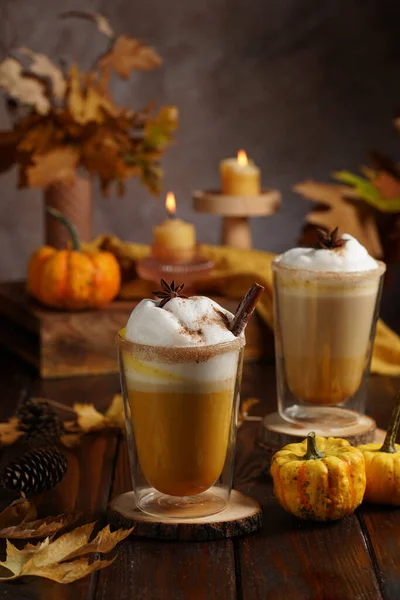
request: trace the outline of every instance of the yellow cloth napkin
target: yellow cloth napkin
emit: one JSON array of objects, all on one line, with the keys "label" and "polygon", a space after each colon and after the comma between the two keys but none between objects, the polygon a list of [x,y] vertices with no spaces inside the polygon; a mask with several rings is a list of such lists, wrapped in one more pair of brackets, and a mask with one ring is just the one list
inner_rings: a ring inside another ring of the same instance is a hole
[{"label": "yellow cloth napkin", "polygon": [[[202,249],[205,257],[214,261],[215,266],[209,277],[205,280],[196,284],[196,289],[209,293],[214,293],[233,298],[239,298],[244,295],[255,281],[264,286],[265,290],[257,306],[257,311],[269,327],[273,328],[273,311],[272,276],[271,263],[275,254],[256,250],[242,250],[224,246],[211,246],[203,245]],[[372,372],[387,375],[400,375],[400,337],[379,319],[377,327],[371,367]],[[127,242],[122,242],[114,236],[99,236],[90,245],[96,247],[104,247],[115,253],[117,257],[136,261],[149,255],[150,250],[148,246]],[[155,284],[136,279],[124,284],[121,290],[121,296],[127,298],[142,298],[148,296]]]}]

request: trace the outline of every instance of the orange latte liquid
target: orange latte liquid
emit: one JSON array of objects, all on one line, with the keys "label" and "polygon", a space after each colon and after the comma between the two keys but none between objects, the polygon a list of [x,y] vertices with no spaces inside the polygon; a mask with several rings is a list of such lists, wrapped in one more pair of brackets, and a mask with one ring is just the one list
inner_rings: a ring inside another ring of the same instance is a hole
[{"label": "orange latte liquid", "polygon": [[161,386],[154,385],[146,391],[130,389],[129,394],[132,422],[137,448],[139,462],[144,475],[150,484],[160,492],[174,496],[186,496],[199,494],[213,485],[220,476],[224,466],[229,443],[229,434],[232,415],[234,388],[230,388],[214,391],[198,393],[168,392]]}]

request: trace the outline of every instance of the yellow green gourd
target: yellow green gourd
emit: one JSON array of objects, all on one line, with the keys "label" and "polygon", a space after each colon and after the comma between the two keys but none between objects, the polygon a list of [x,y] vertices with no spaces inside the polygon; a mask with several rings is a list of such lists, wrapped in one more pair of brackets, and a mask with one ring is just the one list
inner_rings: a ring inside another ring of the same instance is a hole
[{"label": "yellow green gourd", "polygon": [[400,421],[400,392],[393,410],[385,439],[382,445],[374,443],[363,445],[358,447],[364,456],[366,472],[366,483],[365,500],[369,502],[376,503],[400,506],[400,445],[395,443]]},{"label": "yellow green gourd", "polygon": [[272,457],[271,470],[274,486],[274,493],[283,508],[297,517],[304,519],[319,521],[325,521],[336,520],[352,513],[362,502],[365,490],[366,482],[364,459],[362,452],[349,444],[347,440],[340,438],[326,438],[317,436],[312,431],[303,442],[288,444]]}]

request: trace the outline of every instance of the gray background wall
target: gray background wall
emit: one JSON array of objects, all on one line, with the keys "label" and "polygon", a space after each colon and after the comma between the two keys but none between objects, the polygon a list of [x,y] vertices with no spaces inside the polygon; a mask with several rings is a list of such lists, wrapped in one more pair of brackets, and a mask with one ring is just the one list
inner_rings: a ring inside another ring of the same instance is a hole
[{"label": "gray background wall", "polygon": [[[180,216],[195,222],[200,240],[216,244],[219,238],[219,223],[216,217],[195,214],[191,208],[191,189],[218,186],[218,161],[244,147],[262,169],[264,185],[279,188],[283,194],[283,207],[275,217],[253,221],[255,247],[280,251],[295,243],[309,204],[291,192],[291,185],[307,176],[327,181],[332,171],[341,167],[356,168],[363,160],[367,149],[375,147],[399,156],[400,139],[390,124],[400,102],[400,3],[396,0],[235,0],[203,0],[197,3],[186,0],[78,0],[1,0],[8,13],[1,21],[2,39],[5,43],[16,36],[15,43],[68,59],[75,57],[86,67],[104,47],[104,39],[91,24],[81,21],[56,19],[59,11],[79,8],[107,13],[116,31],[140,37],[157,48],[165,62],[160,70],[135,76],[127,83],[115,80],[114,93],[119,102],[138,108],[153,97],[160,103],[176,103],[180,110],[181,121],[176,143],[165,155],[165,188],[176,191]],[[16,174],[12,171],[0,177],[0,278],[19,278],[24,275],[27,257],[42,240],[42,201],[40,192],[30,190],[18,191],[15,186]],[[111,231],[126,239],[145,242],[150,239],[152,225],[164,218],[163,197],[157,201],[132,180],[124,198],[105,198],[96,190],[95,232]],[[0,127],[8,127],[8,114],[0,109]]]}]

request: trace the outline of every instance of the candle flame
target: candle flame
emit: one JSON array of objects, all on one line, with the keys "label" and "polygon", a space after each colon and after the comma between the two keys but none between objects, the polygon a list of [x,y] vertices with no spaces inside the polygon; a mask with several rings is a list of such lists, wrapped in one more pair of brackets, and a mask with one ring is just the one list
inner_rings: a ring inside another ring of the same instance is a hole
[{"label": "candle flame", "polygon": [[248,159],[247,155],[245,151],[241,149],[241,150],[238,151],[237,158],[238,164],[241,166],[247,166],[248,164]]},{"label": "candle flame", "polygon": [[165,206],[168,214],[170,217],[174,216],[176,212],[176,203],[175,196],[172,192],[168,192],[166,198]]}]

